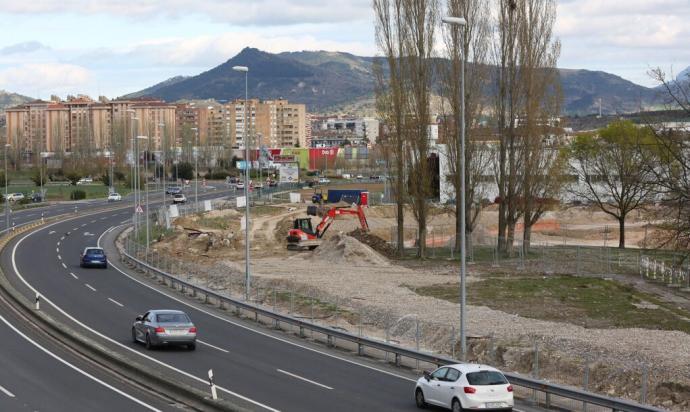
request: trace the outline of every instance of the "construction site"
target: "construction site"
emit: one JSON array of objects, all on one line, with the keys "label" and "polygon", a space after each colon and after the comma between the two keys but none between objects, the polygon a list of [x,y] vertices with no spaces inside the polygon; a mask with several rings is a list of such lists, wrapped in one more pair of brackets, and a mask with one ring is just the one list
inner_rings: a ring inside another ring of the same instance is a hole
[{"label": "construction site", "polygon": [[[521,262],[492,255],[497,220],[494,205],[483,209],[471,241],[473,251],[468,268],[468,360],[489,363],[509,370],[602,393],[650,402],[672,410],[687,410],[690,405],[690,294],[639,278],[638,268],[621,264],[621,254],[611,270],[570,270],[568,265],[589,251],[617,245],[617,222],[592,207],[580,206],[549,211],[533,229],[533,244],[542,247]],[[312,196],[318,192],[304,189],[300,202],[252,206],[249,232],[252,282],[251,299],[297,316],[402,345],[458,356],[457,326],[459,322],[458,257],[455,253],[454,208],[431,207],[429,237],[430,259],[399,258],[396,249],[396,205],[362,205],[345,198],[333,203],[312,203]],[[153,245],[154,252],[171,260],[166,264],[193,282],[232,296],[244,293],[245,255],[245,235],[240,221],[245,211],[229,201],[215,205],[214,210],[176,218],[170,230],[163,231]],[[626,237],[638,264],[647,241],[653,236],[653,223],[640,213],[629,219]],[[405,245],[413,251],[416,237],[413,213],[405,210]]]}]

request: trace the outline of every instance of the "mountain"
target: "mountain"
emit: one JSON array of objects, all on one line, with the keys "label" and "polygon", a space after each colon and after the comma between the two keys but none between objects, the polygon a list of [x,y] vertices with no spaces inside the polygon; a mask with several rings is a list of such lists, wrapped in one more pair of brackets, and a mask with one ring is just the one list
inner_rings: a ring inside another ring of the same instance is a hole
[{"label": "mountain", "polygon": [[232,71],[233,66],[249,66],[248,87],[250,96],[265,99],[282,97],[294,102],[306,103],[310,110],[318,110],[323,108],[346,103],[369,96],[373,90],[373,77],[363,58],[361,61],[354,56],[350,59],[358,64],[348,64],[349,59],[320,58],[307,52],[295,54],[271,54],[252,48],[245,48],[239,54],[222,64],[206,72],[165,85],[155,85],[152,92],[141,91],[125,97],[148,95],[170,101],[185,99],[205,99],[230,100],[245,97],[245,81],[243,73]]},{"label": "mountain", "polygon": [[25,96],[14,93],[11,93],[0,89],[0,111],[3,111],[4,109],[24,103],[35,100],[35,99]]},{"label": "mountain", "polygon": [[686,69],[679,73],[676,79],[679,82],[690,82],[690,66],[686,68]]},{"label": "mountain", "polygon": [[146,96],[151,96],[157,94],[159,90],[167,86],[171,86],[187,79],[189,77],[183,76],[175,76],[164,81],[142,90],[138,92],[132,93],[122,97],[126,99],[129,98],[136,98]]},{"label": "mountain", "polygon": [[[124,97],[153,96],[169,101],[196,99],[230,100],[245,97],[244,74],[233,71],[232,67],[238,65],[249,67],[248,84],[249,96],[263,99],[280,98],[307,104],[309,111],[316,112],[340,110],[372,110],[375,81],[373,71],[374,58],[357,56],[348,53],[320,51],[287,52],[276,54],[267,53],[254,48],[245,48],[237,55],[226,62],[208,71],[192,77],[177,77]],[[564,97],[563,114],[578,115],[598,113],[600,98],[602,103],[602,112],[611,114],[635,112],[642,108],[658,105],[658,91],[638,85],[614,75],[599,71],[559,69]]]}]

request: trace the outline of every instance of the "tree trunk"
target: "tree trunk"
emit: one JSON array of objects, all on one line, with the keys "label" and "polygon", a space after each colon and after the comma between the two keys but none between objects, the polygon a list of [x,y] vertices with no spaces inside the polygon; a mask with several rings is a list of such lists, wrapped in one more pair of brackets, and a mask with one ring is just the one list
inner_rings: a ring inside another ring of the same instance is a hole
[{"label": "tree trunk", "polygon": [[[398,238],[397,247],[399,257],[403,257],[404,255],[404,206],[401,200],[397,200],[397,240]],[[399,192],[396,196],[401,196]]]},{"label": "tree trunk", "polygon": [[525,224],[523,234],[523,254],[526,256],[530,249],[531,241],[531,224],[528,224],[527,219],[525,219]]},{"label": "tree trunk", "polygon": [[456,202],[455,219],[456,217],[455,224],[455,232],[456,234],[455,239],[456,239],[454,247],[454,251],[459,254],[461,249],[461,239],[462,233],[461,226],[461,205],[459,199],[459,194],[456,194]]},{"label": "tree trunk", "polygon": [[427,234],[426,223],[426,219],[421,219],[420,217],[420,221],[418,227],[418,252],[417,257],[422,259],[426,258],[426,244]]},{"label": "tree trunk", "polygon": [[515,222],[509,222],[507,228],[507,235],[505,241],[506,252],[509,257],[512,257],[514,253],[513,248],[515,233]]},{"label": "tree trunk", "polygon": [[619,246],[617,246],[621,249],[625,249],[625,219],[626,217],[623,213],[619,219]]}]

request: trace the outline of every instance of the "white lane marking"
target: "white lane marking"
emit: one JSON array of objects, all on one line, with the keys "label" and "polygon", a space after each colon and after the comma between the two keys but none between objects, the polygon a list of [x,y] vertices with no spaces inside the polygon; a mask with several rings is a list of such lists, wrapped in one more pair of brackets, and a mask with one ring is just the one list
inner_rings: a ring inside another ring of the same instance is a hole
[{"label": "white lane marking", "polygon": [[280,369],[277,369],[278,372],[282,373],[295,378],[312,384],[329,390],[333,390],[333,388],[319,383],[300,376]]},{"label": "white lane marking", "polygon": [[[191,304],[141,281],[123,271],[116,265],[111,262],[110,266],[133,281],[154,291],[175,301],[193,309],[227,323],[252,332],[278,341],[287,344],[328,357],[351,364],[404,380],[411,382],[416,382],[416,379],[409,378],[401,375],[341,357],[282,338],[254,329],[220,316],[195,305]],[[98,238],[97,246],[101,248],[100,243],[104,233]],[[25,280],[25,284],[35,292],[36,292]],[[15,250],[18,244],[23,240],[23,237],[14,247]],[[31,236],[31,232],[30,234],[25,237]],[[45,299],[54,306],[51,302]],[[18,272],[15,268],[17,274]]]},{"label": "white lane marking", "polygon": [[95,219],[93,220],[91,220],[90,223],[96,223],[97,220]]},{"label": "white lane marking", "polygon": [[35,215],[33,214],[28,214],[27,217],[31,217]]},{"label": "white lane marking", "polygon": [[197,342],[207,346],[225,353],[229,353],[229,351],[213,345],[198,339],[197,338]]},{"label": "white lane marking", "polygon": [[59,239],[62,240],[66,239],[65,238],[65,236],[63,236]]},{"label": "white lane marking", "polygon": [[9,397],[14,398],[15,396],[15,395],[5,388],[1,386],[0,387],[0,392],[2,392]]},{"label": "white lane marking", "polygon": [[[74,231],[75,231],[79,229],[78,227],[75,227],[71,230]],[[69,235],[69,232],[68,233]]]},{"label": "white lane marking", "polygon": [[59,247],[56,247],[56,253],[59,253]]},{"label": "white lane marking", "polygon": [[100,220],[105,220],[108,218],[106,217],[101,217]]},{"label": "white lane marking", "polygon": [[124,305],[117,301],[111,298],[108,298],[108,300],[117,305],[121,307],[124,307]]},{"label": "white lane marking", "polygon": [[57,243],[57,246],[59,246],[61,242],[59,240]]},{"label": "white lane marking", "polygon": [[122,224],[126,224],[130,222],[130,220],[129,219],[125,220],[119,223],[122,225]]},{"label": "white lane marking", "polygon": [[58,254],[57,257],[59,260],[62,260],[61,255]]},{"label": "white lane marking", "polygon": [[67,269],[67,267],[64,262],[62,264],[63,268]]},{"label": "white lane marking", "polygon": [[78,276],[71,272],[70,273],[70,274],[73,278],[77,280],[79,279]]},{"label": "white lane marking", "polygon": [[4,317],[0,316],[0,320],[19,335],[36,347],[51,357],[70,368],[90,379],[140,405],[152,411],[161,412],[159,409],[147,404],[142,401],[103,381],[63,359],[39,344],[20,331],[7,321]]},{"label": "white lane marking", "polygon": [[[26,238],[47,228],[62,222],[56,222],[42,228],[27,234],[20,239],[14,246],[12,250],[12,266],[16,276],[34,293],[40,293],[44,301],[49,304],[66,317],[76,324],[84,328],[89,330],[96,335],[123,349],[183,375],[189,378],[204,384],[208,384],[207,378],[201,378],[138,351],[119,342],[88,326],[68,313],[43,294],[33,287],[21,274],[18,269],[16,261],[16,252],[18,247]],[[221,386],[216,385],[216,388],[221,391],[272,412],[281,412],[273,408],[235,392]],[[117,270],[124,274],[121,270]]]},{"label": "white lane marking", "polygon": [[55,231],[50,231],[48,234],[50,235],[56,233]]},{"label": "white lane marking", "polygon": [[86,287],[90,289],[94,292],[98,291],[93,287],[87,283],[88,284],[85,284]]}]

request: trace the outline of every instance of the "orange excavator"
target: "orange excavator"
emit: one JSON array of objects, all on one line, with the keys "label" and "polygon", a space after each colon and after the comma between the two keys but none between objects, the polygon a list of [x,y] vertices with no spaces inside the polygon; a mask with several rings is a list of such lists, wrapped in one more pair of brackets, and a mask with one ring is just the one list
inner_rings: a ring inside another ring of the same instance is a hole
[{"label": "orange excavator", "polygon": [[[358,217],[361,227],[365,231],[369,231],[369,227],[363,209],[361,205],[347,206],[333,206],[323,213],[323,217],[320,223],[313,229],[310,217],[294,219],[293,228],[289,230],[287,238],[287,246],[288,250],[302,250],[307,249],[312,250],[318,247],[321,243],[322,237],[338,215],[354,215]],[[307,207],[307,216],[318,216],[320,208],[316,205]]]}]

